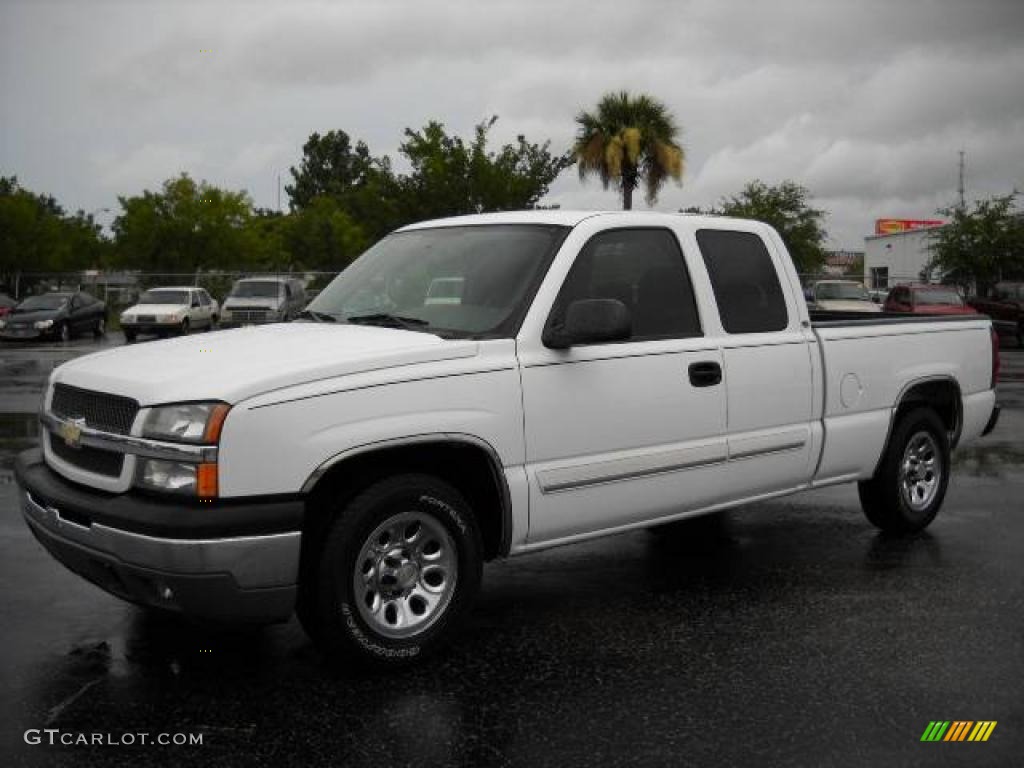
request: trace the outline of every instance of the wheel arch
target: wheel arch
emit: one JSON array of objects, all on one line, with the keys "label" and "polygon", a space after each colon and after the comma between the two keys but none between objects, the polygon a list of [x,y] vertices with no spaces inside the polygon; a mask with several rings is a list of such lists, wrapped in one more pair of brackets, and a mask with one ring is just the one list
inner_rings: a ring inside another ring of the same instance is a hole
[{"label": "wheel arch", "polygon": [[486,441],[473,435],[458,433],[439,433],[384,440],[348,449],[333,456],[319,465],[303,484],[302,492],[307,497],[307,510],[303,533],[303,560],[317,551],[335,512],[363,489],[387,476],[412,472],[423,472],[437,476],[460,491],[473,507],[483,540],[485,561],[507,555],[511,544],[512,526],[511,495],[497,451]]},{"label": "wheel arch", "polygon": [[928,407],[933,409],[946,428],[951,450],[955,448],[959,439],[963,423],[963,402],[959,382],[951,375],[936,375],[917,379],[907,382],[900,391],[891,410],[887,434],[881,454],[875,468],[876,473],[889,449],[894,429],[900,418],[911,409],[918,407]]}]

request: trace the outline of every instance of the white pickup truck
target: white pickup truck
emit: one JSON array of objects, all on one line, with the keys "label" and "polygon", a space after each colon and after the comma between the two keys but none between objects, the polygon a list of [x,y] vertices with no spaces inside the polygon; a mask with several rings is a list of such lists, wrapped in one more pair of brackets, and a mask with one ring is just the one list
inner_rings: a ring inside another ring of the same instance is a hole
[{"label": "white pickup truck", "polygon": [[[474,601],[485,561],[644,526],[648,527],[805,489],[857,481],[867,519],[888,532],[912,532],[929,525],[942,503],[950,476],[950,450],[991,431],[999,414],[994,388],[999,359],[989,320],[981,317],[810,316],[793,266],[778,233],[762,223],[724,218],[648,213],[540,211],[463,217],[408,226],[373,246],[319,295],[299,321],[108,350],[71,361],[52,372],[41,408],[41,449],[20,455],[16,470],[26,522],[43,545],[69,568],[118,596],[145,606],[218,620],[283,621],[294,612],[328,656],[387,666],[406,663],[442,644]],[[461,285],[444,303],[429,300],[439,280]]]}]

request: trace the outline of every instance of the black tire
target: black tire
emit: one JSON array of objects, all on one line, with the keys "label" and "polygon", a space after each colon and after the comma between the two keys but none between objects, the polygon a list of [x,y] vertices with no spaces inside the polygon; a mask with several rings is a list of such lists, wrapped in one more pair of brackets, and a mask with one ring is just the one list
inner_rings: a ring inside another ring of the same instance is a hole
[{"label": "black tire", "polygon": [[190,328],[189,318],[183,319],[179,329],[179,334],[183,336],[188,335]]},{"label": "black tire", "polygon": [[948,485],[950,470],[950,454],[949,439],[945,427],[935,412],[926,406],[909,410],[900,416],[875,476],[871,480],[859,482],[858,489],[862,508],[869,521],[884,531],[900,534],[914,533],[927,527],[935,517],[944,499]]},{"label": "black tire", "polygon": [[[432,475],[408,474],[385,479],[367,488],[343,508],[328,527],[314,566],[306,569],[298,607],[300,622],[332,663],[351,669],[404,667],[438,650],[454,632],[476,599],[482,573],[482,547],[479,529],[468,503],[457,490]],[[437,597],[436,605],[431,607],[422,595]],[[397,525],[398,537],[381,528]],[[421,520],[419,533],[409,534],[416,522]]]},{"label": "black tire", "polygon": [[101,338],[105,336],[106,328],[106,322],[105,318],[101,316],[97,321],[96,326],[94,329],[94,338]]},{"label": "black tire", "polygon": [[137,335],[135,331],[133,330],[124,329],[123,331],[126,343],[130,344],[135,342]]},{"label": "black tire", "polygon": [[63,321],[57,325],[56,337],[62,342],[68,342],[71,338],[71,332],[69,324]]}]

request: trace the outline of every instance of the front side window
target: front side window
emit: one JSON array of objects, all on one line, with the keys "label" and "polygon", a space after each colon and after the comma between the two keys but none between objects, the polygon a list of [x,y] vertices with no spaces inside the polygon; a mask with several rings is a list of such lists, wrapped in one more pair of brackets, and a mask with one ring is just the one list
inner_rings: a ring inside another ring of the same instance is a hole
[{"label": "front side window", "polygon": [[54,310],[62,308],[69,300],[69,296],[65,294],[46,294],[28,297],[18,305],[17,309],[21,312],[44,310]]},{"label": "front side window", "polygon": [[666,229],[623,229],[603,232],[591,238],[581,251],[564,283],[549,320],[549,325],[556,326],[563,322],[566,310],[573,301],[589,299],[616,299],[625,305],[632,319],[632,341],[700,336],[702,332],[693,290],[682,252],[674,235]]},{"label": "front side window", "polygon": [[242,298],[270,298],[274,299],[279,298],[282,294],[283,288],[281,283],[274,281],[267,281],[240,281],[235,284],[230,294],[231,297]]},{"label": "front side window", "polygon": [[187,291],[175,290],[165,290],[155,289],[144,292],[140,298],[138,303],[144,305],[186,305],[190,303],[189,294]]},{"label": "front side window", "polygon": [[916,303],[920,305],[953,306],[962,306],[964,303],[959,293],[953,288],[937,288],[933,289],[920,290],[915,292]]},{"label": "front side window", "polygon": [[788,313],[782,288],[770,254],[760,237],[754,233],[723,230],[701,229],[696,236],[713,288],[724,330],[731,334],[783,331],[788,326]]},{"label": "front side window", "polygon": [[[865,288],[857,284],[849,283],[822,283],[817,286],[816,293],[816,299],[823,300],[864,301],[871,301],[870,296]],[[906,299],[901,292],[899,301]]]},{"label": "front side window", "polygon": [[378,242],[333,280],[308,306],[308,315],[347,322],[389,324],[454,337],[494,338],[514,336],[553,257],[569,229],[553,225],[496,224],[419,229],[395,233]]}]

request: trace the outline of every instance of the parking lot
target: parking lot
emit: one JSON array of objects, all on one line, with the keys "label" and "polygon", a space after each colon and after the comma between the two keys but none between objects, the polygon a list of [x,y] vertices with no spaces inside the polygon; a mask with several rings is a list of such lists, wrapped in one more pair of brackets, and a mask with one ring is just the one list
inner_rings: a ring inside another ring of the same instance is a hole
[{"label": "parking lot", "polygon": [[[585,759],[592,765],[1019,765],[1024,728],[1024,351],[1005,341],[999,395],[1005,410],[996,432],[959,454],[945,505],[934,525],[916,538],[892,538],[875,531],[860,513],[855,486],[830,488],[698,520],[659,536],[640,531],[489,564],[478,606],[452,651],[408,672],[390,676],[330,675],[295,621],[257,631],[219,630],[154,619],[68,573],[37,544],[22,521],[11,470],[16,452],[35,445],[35,414],[46,375],[62,361],[122,342],[119,336],[44,344],[0,344],[0,620],[4,624],[0,748],[10,764],[135,764],[328,762],[335,765],[567,765]],[[78,733],[202,733],[202,746],[52,746],[25,743],[28,728]],[[998,721],[987,743],[921,743],[922,731],[933,720]]]}]

